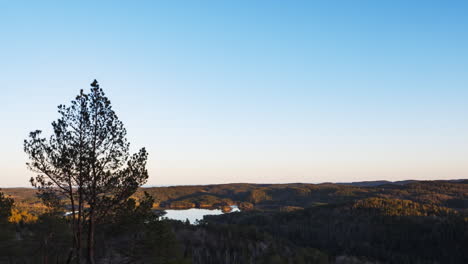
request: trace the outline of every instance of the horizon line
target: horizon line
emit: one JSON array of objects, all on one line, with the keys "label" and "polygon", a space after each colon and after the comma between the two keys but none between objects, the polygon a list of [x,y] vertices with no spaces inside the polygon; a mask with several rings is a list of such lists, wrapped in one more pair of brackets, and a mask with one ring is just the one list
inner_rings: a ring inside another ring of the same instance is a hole
[{"label": "horizon line", "polygon": [[[202,186],[225,185],[243,184],[260,185],[276,185],[299,184],[311,184],[315,185],[326,184],[338,184],[342,185],[360,183],[384,182],[393,183],[413,181],[414,182],[421,182],[426,181],[433,182],[437,181],[448,182],[457,182],[461,181],[468,180],[468,178],[460,178],[456,179],[443,179],[421,180],[410,179],[394,181],[386,180],[373,180],[363,181],[341,182],[320,182],[316,183],[306,182],[296,182],[274,183],[269,183],[247,182],[236,182],[224,183],[202,184],[182,184],[176,185],[178,184],[172,185],[143,185],[138,188],[151,188],[172,187],[179,187]],[[17,189],[21,188],[26,189],[37,189],[33,187],[18,186],[14,187],[0,187],[0,189]]]}]

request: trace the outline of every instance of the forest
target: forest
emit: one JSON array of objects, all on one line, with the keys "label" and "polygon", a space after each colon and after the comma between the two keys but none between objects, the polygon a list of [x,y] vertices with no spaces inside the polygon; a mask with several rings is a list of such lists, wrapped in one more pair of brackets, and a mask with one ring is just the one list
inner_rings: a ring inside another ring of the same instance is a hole
[{"label": "forest", "polygon": [[[361,186],[342,184],[285,184],[273,185],[241,184],[140,188],[121,208],[98,225],[96,236],[96,263],[431,263],[468,263],[468,180],[453,181],[415,181],[403,184],[386,183],[373,186]],[[35,189],[4,189],[0,199],[1,211],[1,241],[0,250],[2,263],[67,263],[71,245],[70,217],[63,216],[67,206],[60,208],[47,207],[34,195]],[[242,212],[230,213],[217,216],[205,216],[204,220],[196,224],[164,219],[164,208],[176,201],[202,208],[236,204],[243,208]]]}]

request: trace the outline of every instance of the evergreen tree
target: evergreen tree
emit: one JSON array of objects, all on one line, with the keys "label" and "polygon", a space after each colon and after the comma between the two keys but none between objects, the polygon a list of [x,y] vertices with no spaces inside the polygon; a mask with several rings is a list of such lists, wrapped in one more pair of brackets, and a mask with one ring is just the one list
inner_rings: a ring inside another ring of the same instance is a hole
[{"label": "evergreen tree", "polygon": [[95,262],[94,245],[94,237],[96,226],[103,218],[108,216],[123,204],[140,186],[146,182],[148,176],[146,168],[147,152],[143,147],[137,154],[129,155],[129,144],[126,138],[126,130],[112,108],[110,100],[106,96],[95,79],[89,93],[85,93],[82,89],[70,106],[59,105],[58,110],[60,118],[52,123],[53,131],[52,135],[48,138],[41,137],[41,131],[37,130],[30,133],[30,137],[24,143],[24,148],[30,159],[27,167],[39,174],[30,181],[46,197],[53,197],[53,193],[59,197],[65,197],[69,200],[71,207],[71,218],[74,237],[73,244],[74,252],[70,255],[80,262],[82,252],[83,227],[87,227],[87,260],[90,264]]}]

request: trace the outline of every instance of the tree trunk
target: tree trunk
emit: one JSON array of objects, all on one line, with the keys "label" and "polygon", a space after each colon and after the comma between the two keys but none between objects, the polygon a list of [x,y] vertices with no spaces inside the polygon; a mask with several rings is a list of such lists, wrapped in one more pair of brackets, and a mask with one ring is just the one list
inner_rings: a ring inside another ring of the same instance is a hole
[{"label": "tree trunk", "polygon": [[[69,192],[70,197],[72,214],[71,213],[72,221],[72,227],[73,239],[72,248],[73,246],[72,254],[70,260],[75,256],[78,256],[79,248],[79,244],[78,240],[79,234],[76,216],[75,210],[76,212],[75,201],[73,196],[73,192],[71,182],[70,184],[70,194]],[[79,263],[79,257],[76,262]]]},{"label": "tree trunk", "polygon": [[94,242],[95,224],[95,220],[94,211],[95,210],[91,209],[89,219],[88,241],[88,263],[91,264],[95,264],[94,247]]},{"label": "tree trunk", "polygon": [[81,193],[81,187],[79,187],[78,194],[79,192],[78,205],[78,210],[77,229],[77,242],[76,251],[77,249],[76,255],[77,259],[76,263],[81,264],[81,258],[82,252],[81,247],[82,237],[83,217],[83,204],[82,200],[83,200]]}]

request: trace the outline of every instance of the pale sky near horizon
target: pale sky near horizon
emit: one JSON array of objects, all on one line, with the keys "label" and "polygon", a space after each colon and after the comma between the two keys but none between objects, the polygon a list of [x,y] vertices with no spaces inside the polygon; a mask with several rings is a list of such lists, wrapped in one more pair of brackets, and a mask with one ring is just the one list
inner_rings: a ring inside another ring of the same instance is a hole
[{"label": "pale sky near horizon", "polygon": [[468,178],[468,15],[468,1],[126,1],[0,1],[0,187],[29,186],[30,173],[26,169],[22,143],[30,131],[37,129],[50,131],[50,123],[57,118],[56,106],[71,101],[81,88],[87,89],[93,79],[97,78],[126,127],[133,150],[145,146],[149,153],[149,185],[207,184],[239,182],[275,183],[284,182],[335,182],[377,180],[430,179],[451,179]]}]

